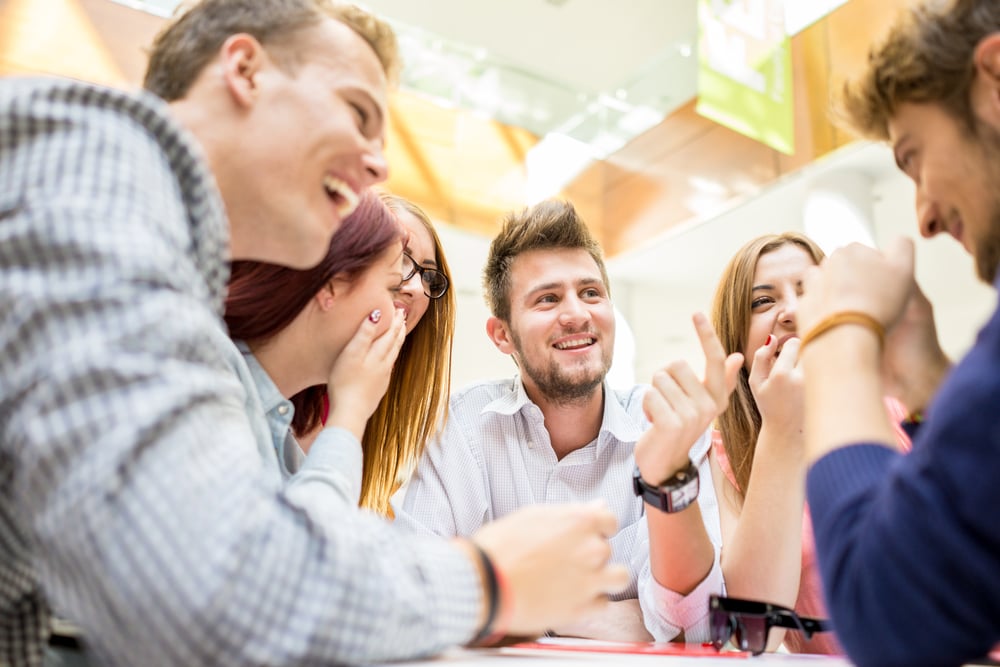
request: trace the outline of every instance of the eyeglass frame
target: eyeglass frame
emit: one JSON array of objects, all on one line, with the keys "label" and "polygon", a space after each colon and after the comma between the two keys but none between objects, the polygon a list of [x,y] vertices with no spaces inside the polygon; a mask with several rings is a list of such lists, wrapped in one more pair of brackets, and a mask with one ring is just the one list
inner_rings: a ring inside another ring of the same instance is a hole
[{"label": "eyeglass frame", "polygon": [[[720,651],[732,637],[738,649],[759,655],[766,650],[770,629],[776,627],[801,631],[808,640],[818,632],[829,631],[833,629],[829,620],[801,616],[791,609],[771,603],[714,595],[709,598],[709,615],[711,639],[713,645]],[[745,618],[763,619],[764,623],[763,638],[760,646],[751,647],[745,622]],[[721,615],[725,615],[725,637],[720,631],[723,625],[715,621]]]},{"label": "eyeglass frame", "polygon": [[[419,272],[424,294],[431,299],[437,299],[443,297],[447,292],[450,287],[450,281],[448,277],[444,272],[434,268],[420,266],[411,255],[404,251],[403,256],[409,260],[411,267],[409,271],[405,272],[401,280],[401,285],[407,282],[415,275]],[[438,274],[444,282],[444,286],[440,293],[435,296],[430,293],[424,275],[430,273]]]}]

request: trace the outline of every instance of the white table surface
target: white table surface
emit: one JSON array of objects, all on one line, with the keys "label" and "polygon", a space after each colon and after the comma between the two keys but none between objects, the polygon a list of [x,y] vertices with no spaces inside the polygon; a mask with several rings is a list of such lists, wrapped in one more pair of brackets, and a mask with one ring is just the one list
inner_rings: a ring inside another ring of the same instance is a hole
[{"label": "white table surface", "polygon": [[630,666],[656,665],[660,667],[680,666],[699,667],[755,667],[763,665],[780,665],[784,667],[850,667],[851,663],[843,657],[774,653],[751,657],[744,654],[711,656],[701,655],[693,656],[591,652],[576,650],[570,651],[508,647],[499,649],[455,649],[429,660],[395,663],[395,667],[425,666],[434,667],[564,667],[591,665]]}]

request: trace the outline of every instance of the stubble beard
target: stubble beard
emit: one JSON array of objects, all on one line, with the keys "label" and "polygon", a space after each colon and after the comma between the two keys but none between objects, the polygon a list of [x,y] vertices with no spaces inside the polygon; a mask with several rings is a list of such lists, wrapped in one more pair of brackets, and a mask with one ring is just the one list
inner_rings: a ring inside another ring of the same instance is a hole
[{"label": "stubble beard", "polygon": [[553,403],[566,405],[582,402],[591,397],[602,384],[610,367],[611,361],[609,352],[603,353],[601,368],[593,371],[583,370],[571,374],[553,360],[542,367],[529,364],[519,337],[513,333],[512,339],[518,356],[520,371],[527,376],[545,398]]},{"label": "stubble beard", "polygon": [[981,158],[983,162],[984,184],[984,196],[988,197],[988,225],[981,238],[977,240],[974,253],[977,275],[984,282],[991,285],[995,282],[998,266],[1000,266],[1000,131],[985,121],[976,120],[976,136],[973,140],[978,142]]}]

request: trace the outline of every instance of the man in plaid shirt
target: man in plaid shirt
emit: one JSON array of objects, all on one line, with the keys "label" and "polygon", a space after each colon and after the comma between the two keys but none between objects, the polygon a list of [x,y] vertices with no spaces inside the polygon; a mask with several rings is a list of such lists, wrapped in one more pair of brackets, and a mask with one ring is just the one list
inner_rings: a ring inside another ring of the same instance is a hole
[{"label": "man in plaid shirt", "polygon": [[[145,86],[158,95],[133,95],[71,81],[25,79],[0,81],[0,664],[41,664],[52,610],[81,624],[88,653],[101,664],[154,665],[343,663],[397,659],[426,654],[498,631],[533,633],[599,606],[627,575],[606,563],[615,519],[605,510],[573,506],[534,510],[487,527],[471,539],[450,541],[405,535],[377,519],[344,505],[336,523],[322,522],[282,489],[280,477],[261,461],[246,409],[249,400],[227,361],[228,341],[220,319],[230,257],[308,267],[320,259],[341,219],[355,207],[359,191],[387,177],[382,148],[387,112],[387,83],[395,67],[395,41],[387,26],[364,12],[318,0],[204,0],[168,27],[155,43]],[[497,592],[489,584],[493,568],[507,581]]]}]

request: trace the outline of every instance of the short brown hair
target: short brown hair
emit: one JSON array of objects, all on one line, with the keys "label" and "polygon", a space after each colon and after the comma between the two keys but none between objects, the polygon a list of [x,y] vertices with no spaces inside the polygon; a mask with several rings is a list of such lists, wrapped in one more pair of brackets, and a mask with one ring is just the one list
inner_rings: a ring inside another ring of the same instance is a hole
[{"label": "short brown hair", "polygon": [[509,322],[510,314],[511,265],[517,256],[528,251],[546,249],[582,249],[587,251],[597,264],[606,287],[610,294],[610,287],[600,246],[576,211],[571,203],[557,200],[548,200],[518,212],[512,212],[504,219],[502,230],[492,242],[489,251],[483,279],[486,300],[492,314],[503,321]]},{"label": "short brown hair", "polygon": [[902,103],[937,103],[974,135],[976,130],[969,94],[975,71],[973,59],[975,48],[984,37],[1000,29],[1000,3],[995,0],[927,0],[902,14],[883,40],[870,50],[867,68],[861,76],[845,84],[837,114],[859,134],[871,139],[885,140],[889,138],[889,122]]},{"label": "short brown hair", "polygon": [[358,7],[333,0],[201,0],[180,15],[157,35],[153,43],[143,87],[169,102],[183,98],[208,62],[212,60],[230,36],[243,33],[251,35],[263,45],[272,47],[272,56],[281,67],[288,69],[296,64],[294,45],[301,32],[319,24],[326,18],[332,18],[348,26],[369,44],[379,59],[389,81],[394,83],[400,67],[397,44],[394,32],[386,22]]}]

